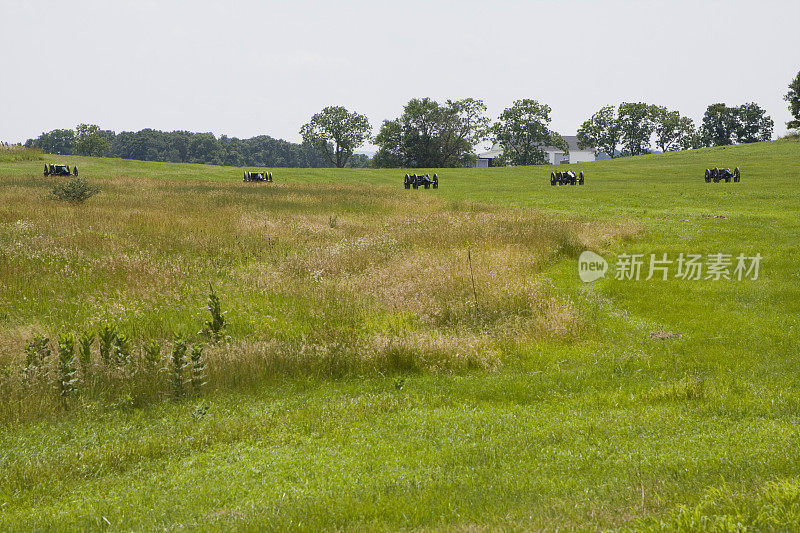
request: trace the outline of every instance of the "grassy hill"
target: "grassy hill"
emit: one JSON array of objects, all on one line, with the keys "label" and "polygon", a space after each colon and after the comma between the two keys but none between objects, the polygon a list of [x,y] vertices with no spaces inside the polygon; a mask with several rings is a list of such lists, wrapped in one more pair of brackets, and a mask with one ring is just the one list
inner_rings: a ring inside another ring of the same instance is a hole
[{"label": "grassy hill", "polygon": [[[55,156],[0,162],[0,472],[0,529],[295,528],[299,529],[664,528],[791,528],[800,521],[799,343],[800,142],[781,141],[589,163],[584,187],[550,187],[550,167],[439,169],[440,190],[403,190],[403,170],[274,169],[274,184],[242,184],[239,168]],[[111,322],[129,337],[130,359],[105,364],[95,343],[90,364],[78,367],[77,395],[62,402],[54,385],[54,363],[34,374],[24,373],[26,341],[36,334],[95,331],[102,322]],[[758,279],[684,280],[673,277],[634,281],[614,279],[614,262],[620,253],[677,259],[680,254],[762,255]],[[176,331],[204,349],[206,385],[174,399],[169,356]],[[43,162],[75,164],[102,192],[79,206],[46,198],[56,179],[40,176]],[[203,334],[209,283],[221,297],[229,339],[214,344]],[[583,249],[598,252],[612,264],[606,278],[584,285],[577,277],[577,259]],[[711,166],[742,168],[742,183],[704,184],[702,171]],[[149,366],[140,347],[155,340],[163,357]]]}]

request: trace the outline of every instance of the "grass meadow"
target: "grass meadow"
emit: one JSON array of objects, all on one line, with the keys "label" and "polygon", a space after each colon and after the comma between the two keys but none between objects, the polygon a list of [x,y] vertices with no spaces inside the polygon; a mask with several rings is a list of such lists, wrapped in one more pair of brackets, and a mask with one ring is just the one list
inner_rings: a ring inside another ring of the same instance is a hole
[{"label": "grass meadow", "polygon": [[[800,141],[783,141],[585,163],[586,186],[550,187],[550,167],[439,169],[440,190],[403,190],[403,170],[274,169],[274,184],[242,183],[240,168],[0,152],[0,530],[191,529],[405,530],[578,529],[694,530],[795,529],[800,523],[800,249]],[[577,277],[578,255],[589,249],[612,261],[619,254],[762,254],[758,280],[616,280],[613,274],[587,285]],[[75,361],[69,396],[59,387],[58,336],[98,334],[111,323],[124,339],[123,357],[103,355],[98,338]],[[78,164],[80,174],[102,191],[82,204],[60,203],[47,195],[59,178],[41,176],[44,162]],[[193,383],[187,355],[184,394],[175,393],[175,334],[202,350],[202,377]],[[205,333],[210,286],[218,296],[227,326],[217,341]],[[742,183],[703,183],[705,167],[742,167]],[[51,354],[32,368],[25,347],[37,334],[49,338]]]}]

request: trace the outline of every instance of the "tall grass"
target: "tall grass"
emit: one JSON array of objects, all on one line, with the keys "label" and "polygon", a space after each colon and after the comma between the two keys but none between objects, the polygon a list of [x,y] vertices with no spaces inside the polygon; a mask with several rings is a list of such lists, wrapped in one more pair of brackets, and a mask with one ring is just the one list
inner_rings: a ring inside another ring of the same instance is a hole
[{"label": "tall grass", "polygon": [[[630,158],[587,165],[587,184],[581,188],[550,188],[547,168],[443,169],[440,190],[403,192],[395,171],[282,169],[275,187],[241,187],[224,181],[238,169],[75,158],[83,176],[103,180],[103,194],[78,207],[43,200],[51,180],[42,180],[38,162],[0,165],[0,363],[3,417],[0,434],[0,529],[352,529],[380,529],[795,530],[798,518],[797,418],[800,384],[797,264],[799,143],[781,141]],[[760,252],[765,258],[761,279],[750,282],[598,281],[588,286],[577,280],[573,256],[584,245],[605,253]],[[78,388],[63,411],[57,389],[57,338],[68,331],[77,334]],[[108,363],[100,362],[98,329],[106,320],[127,337],[131,362],[120,366],[108,341]],[[745,178],[734,187],[705,185],[701,171],[710,166],[741,166]],[[183,396],[172,402],[172,359],[175,331],[184,331],[188,348],[181,361]],[[206,333],[210,281],[227,325],[219,342]],[[199,344],[203,383],[195,392],[188,363]],[[26,374],[25,346],[42,333],[29,354],[39,371]],[[6,423],[51,414],[59,420]],[[80,351],[93,331],[88,360]]]},{"label": "tall grass", "polygon": [[[432,195],[411,197],[386,188],[363,189],[349,185],[295,185],[253,189],[225,183],[170,182],[118,177],[103,184],[105,193],[80,206],[44,204],[35,181],[0,192],[8,207],[0,215],[0,271],[6,281],[0,288],[0,297],[13,312],[0,331],[10,341],[0,345],[0,365],[20,367],[24,343],[33,333],[77,335],[81,371],[80,398],[131,397],[134,402],[155,400],[170,393],[159,374],[156,346],[164,346],[177,331],[199,332],[182,342],[196,343],[204,332],[218,344],[208,346],[203,364],[192,368],[188,350],[173,363],[171,395],[183,396],[186,378],[210,391],[277,376],[305,374],[326,377],[379,372],[448,371],[497,368],[502,364],[501,347],[510,338],[521,340],[552,336],[571,336],[580,331],[581,321],[569,300],[555,292],[539,275],[542,268],[558,258],[638,231],[629,223],[593,225],[539,212],[474,204],[448,203]],[[5,399],[19,396],[12,378],[1,378],[0,391]],[[18,417],[20,405],[0,413],[0,417]],[[330,224],[330,210],[337,212],[336,224]],[[188,365],[178,377],[176,365]]]}]

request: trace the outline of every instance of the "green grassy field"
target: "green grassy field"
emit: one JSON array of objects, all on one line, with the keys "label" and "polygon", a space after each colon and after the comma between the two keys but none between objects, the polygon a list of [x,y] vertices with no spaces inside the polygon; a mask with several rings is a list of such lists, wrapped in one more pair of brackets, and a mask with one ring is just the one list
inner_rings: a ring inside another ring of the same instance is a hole
[{"label": "green grassy field", "polygon": [[[146,529],[459,530],[514,529],[795,530],[800,523],[800,141],[778,141],[589,163],[585,187],[550,187],[548,167],[437,170],[441,189],[405,191],[399,170],[274,169],[274,184],[242,184],[238,168],[67,157],[0,159],[0,530]],[[578,255],[588,248],[613,262],[618,254],[746,254],[763,256],[758,280],[615,280],[613,274],[587,285],[577,275]],[[33,335],[94,330],[108,320],[131,338],[133,361],[118,365],[104,364],[94,346],[90,365],[79,367],[76,396],[60,402],[51,364],[34,380],[23,373],[25,344]],[[176,332],[206,346],[207,384],[179,399],[171,398],[168,354]],[[56,179],[41,177],[42,163],[77,163],[81,173],[102,192],[79,206],[46,198]],[[220,296],[230,338],[214,344],[202,335],[209,283]],[[710,167],[742,167],[742,183],[704,184],[701,173]],[[164,358],[148,367],[139,348],[151,339],[163,346]]]}]

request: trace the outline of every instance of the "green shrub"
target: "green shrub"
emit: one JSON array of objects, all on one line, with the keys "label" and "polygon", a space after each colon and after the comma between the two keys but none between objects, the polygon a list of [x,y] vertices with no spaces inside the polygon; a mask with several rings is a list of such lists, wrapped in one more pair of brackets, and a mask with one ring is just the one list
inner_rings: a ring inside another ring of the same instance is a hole
[{"label": "green shrub", "polygon": [[113,348],[114,360],[119,367],[127,367],[132,361],[132,353],[129,338],[124,333],[118,332],[115,341]]},{"label": "green shrub", "polygon": [[51,353],[49,345],[49,338],[37,333],[27,344],[25,349],[26,361],[26,367],[38,367],[42,365],[46,359],[50,357]]},{"label": "green shrub", "polygon": [[76,204],[81,203],[100,192],[99,187],[90,184],[83,178],[76,177],[66,182],[56,184],[51,191],[51,198],[58,200],[65,201]]},{"label": "green shrub", "polygon": [[222,312],[219,298],[216,294],[212,285],[210,285],[210,291],[208,299],[208,308],[211,315],[211,320],[205,322],[205,332],[211,336],[212,340],[218,341],[224,337],[224,330],[227,324]]},{"label": "green shrub", "polygon": [[79,346],[78,354],[81,367],[84,376],[88,374],[91,363],[91,349],[95,339],[95,333],[91,331],[84,331],[79,338],[78,342]]},{"label": "green shrub", "polygon": [[45,374],[44,369],[44,362],[49,359],[52,353],[50,347],[50,339],[40,334],[35,334],[33,338],[29,340],[25,348],[25,367],[23,370],[23,382],[27,384],[37,381]]},{"label": "green shrub", "polygon": [[104,364],[110,364],[112,355],[116,345],[117,339],[119,333],[117,327],[113,323],[107,322],[102,324],[98,332],[99,342],[99,349],[101,360]]},{"label": "green shrub", "polygon": [[200,344],[195,344],[192,348],[190,354],[191,378],[191,383],[193,391],[198,392],[205,383],[205,363],[203,359],[203,346]]},{"label": "green shrub", "polygon": [[151,367],[156,367],[161,359],[161,346],[158,341],[153,339],[149,343],[145,344],[143,348],[145,361]]},{"label": "green shrub", "polygon": [[58,353],[59,351],[57,366],[58,382],[59,394],[63,405],[66,407],[67,399],[72,396],[77,392],[77,382],[75,362],[75,339],[73,333],[68,333],[59,335],[58,346]]}]

